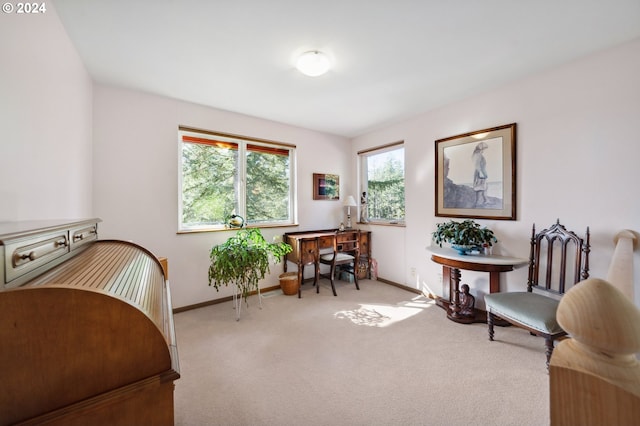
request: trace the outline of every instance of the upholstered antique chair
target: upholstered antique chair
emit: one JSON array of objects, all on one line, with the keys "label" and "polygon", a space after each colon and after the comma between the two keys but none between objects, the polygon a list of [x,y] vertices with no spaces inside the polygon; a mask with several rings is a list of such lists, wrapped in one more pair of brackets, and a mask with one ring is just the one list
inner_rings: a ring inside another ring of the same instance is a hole
[{"label": "upholstered antique chair", "polygon": [[[356,288],[359,290],[357,271],[357,265],[360,253],[359,244],[359,230],[348,230],[335,233],[332,237],[330,246],[321,243],[319,262],[321,264],[330,265],[330,269],[329,274],[320,274],[320,276],[330,279],[333,295],[337,297],[334,281],[338,266],[347,265],[351,266],[342,269],[342,272],[352,274]],[[323,251],[324,247],[328,249]],[[317,290],[319,293],[319,284]]]},{"label": "upholstered antique chair", "polygon": [[554,225],[536,234],[534,225],[532,230],[528,279],[526,292],[502,292],[485,295],[489,336],[489,340],[494,341],[494,326],[498,318],[518,327],[528,330],[531,334],[544,337],[546,349],[547,368],[554,348],[554,341],[567,334],[556,321],[556,312],[561,296],[572,286],[589,277],[589,266],[590,236],[588,227],[584,239],[577,236],[574,232],[568,231],[557,221]]}]

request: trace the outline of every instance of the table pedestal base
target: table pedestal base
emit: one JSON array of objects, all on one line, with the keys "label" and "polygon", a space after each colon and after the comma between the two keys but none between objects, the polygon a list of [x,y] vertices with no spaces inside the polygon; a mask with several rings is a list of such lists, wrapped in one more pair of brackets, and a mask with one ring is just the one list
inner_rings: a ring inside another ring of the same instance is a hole
[{"label": "table pedestal base", "polygon": [[[435,253],[431,256],[433,261],[442,265],[443,285],[449,288],[449,299],[436,297],[436,304],[446,310],[447,317],[454,322],[466,324],[487,322],[487,313],[474,308],[474,315],[464,315],[460,313],[469,310],[474,304],[469,304],[468,299],[463,298],[462,304],[460,288],[461,269],[489,273],[489,293],[500,292],[500,273],[512,271],[516,265],[522,265],[527,263],[526,259],[510,258],[495,256],[464,256],[448,254],[444,256]],[[496,320],[496,325],[504,326],[509,325],[505,320]],[[466,303],[471,306],[461,306]]]},{"label": "table pedestal base", "polygon": [[[447,318],[455,322],[463,324],[482,323],[487,323],[487,314],[484,310],[475,309],[475,316],[471,317],[465,316],[452,316],[450,309],[451,303],[444,298],[437,296],[435,300],[437,306],[445,310],[447,314]],[[512,325],[506,321],[499,318],[495,318],[494,325],[504,327]]]}]

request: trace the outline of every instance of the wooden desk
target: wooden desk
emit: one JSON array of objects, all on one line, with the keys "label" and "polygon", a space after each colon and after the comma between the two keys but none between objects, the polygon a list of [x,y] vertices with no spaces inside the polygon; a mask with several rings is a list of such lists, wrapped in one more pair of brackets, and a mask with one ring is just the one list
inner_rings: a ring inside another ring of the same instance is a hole
[{"label": "wooden desk", "polygon": [[319,278],[319,252],[322,248],[333,247],[334,230],[325,230],[323,231],[314,231],[284,234],[283,241],[292,247],[292,251],[285,256],[284,263],[284,272],[287,272],[288,261],[295,263],[297,266],[298,298],[302,297],[300,287],[303,281],[303,273],[305,265],[314,264],[315,272],[314,282],[317,282]]},{"label": "wooden desk", "polygon": [[439,297],[435,302],[447,311],[447,317],[453,321],[463,323],[486,322],[486,313],[476,309],[474,317],[460,315],[460,269],[490,273],[490,293],[500,292],[500,273],[511,271],[515,268],[526,265],[529,261],[523,258],[492,255],[461,255],[451,248],[427,247],[432,253],[431,260],[443,266],[443,284],[449,286],[449,301]]},{"label": "wooden desk", "polygon": [[328,229],[324,230],[315,230],[285,233],[282,240],[292,246],[292,251],[286,255],[284,262],[284,272],[287,272],[287,261],[297,264],[298,282],[302,284],[304,266],[310,264],[316,264],[316,271],[319,271],[319,266],[318,251],[326,247],[328,239],[335,234],[337,239],[338,251],[340,251],[343,243],[346,241],[356,239],[352,236],[354,232],[358,233],[360,252],[360,258],[358,264],[358,278],[370,278],[371,270],[371,232],[357,229],[348,229],[344,231],[339,231],[336,229]]}]

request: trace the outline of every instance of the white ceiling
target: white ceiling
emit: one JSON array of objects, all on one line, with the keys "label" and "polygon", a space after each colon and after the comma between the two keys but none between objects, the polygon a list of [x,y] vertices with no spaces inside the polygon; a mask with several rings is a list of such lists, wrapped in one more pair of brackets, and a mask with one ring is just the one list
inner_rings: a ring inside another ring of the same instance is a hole
[{"label": "white ceiling", "polygon": [[[352,137],[395,123],[463,98],[640,36],[640,0],[320,0],[54,0],[55,8],[92,77],[99,83],[135,89],[333,134]],[[293,68],[297,54],[309,50],[322,50],[330,56],[334,68],[322,77],[306,77]]]}]

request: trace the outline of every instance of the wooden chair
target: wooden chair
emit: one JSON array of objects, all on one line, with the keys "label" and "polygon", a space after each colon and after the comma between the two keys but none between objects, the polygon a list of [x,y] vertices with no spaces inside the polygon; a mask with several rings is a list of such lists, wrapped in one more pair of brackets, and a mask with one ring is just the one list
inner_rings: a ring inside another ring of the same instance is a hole
[{"label": "wooden chair", "polygon": [[554,341],[567,334],[556,321],[556,312],[560,299],[568,288],[589,277],[588,271],[589,267],[588,259],[590,248],[590,235],[588,227],[585,239],[580,238],[573,232],[567,230],[558,220],[555,225],[536,234],[534,225],[532,230],[527,292],[503,292],[490,294],[485,296],[489,337],[490,342],[494,340],[494,325],[498,317],[518,327],[528,330],[531,334],[545,337],[547,368],[554,348]]},{"label": "wooden chair", "polygon": [[[334,281],[337,267],[343,265],[351,265],[350,267],[342,270],[342,271],[353,275],[356,289],[359,290],[357,271],[357,265],[360,252],[359,243],[360,239],[358,230],[338,232],[332,236],[330,240],[330,245],[320,246],[321,253],[319,259],[320,264],[330,265],[330,270],[329,274],[320,274],[321,277],[330,278],[333,295],[337,297]],[[323,253],[323,248],[329,249]],[[316,291],[319,292],[319,285]]]}]

